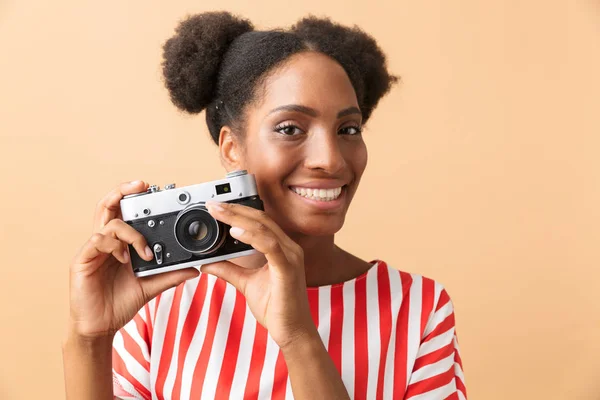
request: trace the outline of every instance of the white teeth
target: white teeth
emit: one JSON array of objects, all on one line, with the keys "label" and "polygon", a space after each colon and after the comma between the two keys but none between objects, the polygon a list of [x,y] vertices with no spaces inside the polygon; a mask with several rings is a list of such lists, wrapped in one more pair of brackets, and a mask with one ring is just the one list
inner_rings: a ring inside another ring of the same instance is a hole
[{"label": "white teeth", "polygon": [[341,193],[342,187],[335,188],[329,189],[318,189],[295,187],[290,187],[294,192],[304,197],[320,201],[331,201],[337,199]]}]

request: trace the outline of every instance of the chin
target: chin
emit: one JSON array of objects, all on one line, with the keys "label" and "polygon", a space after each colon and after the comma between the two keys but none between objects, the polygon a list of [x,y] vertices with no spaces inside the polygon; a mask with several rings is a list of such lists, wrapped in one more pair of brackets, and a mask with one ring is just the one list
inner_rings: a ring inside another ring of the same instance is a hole
[{"label": "chin", "polygon": [[303,221],[290,221],[293,228],[292,230],[301,234],[309,236],[330,236],[335,234],[340,231],[344,223],[344,218],[338,218],[334,221],[325,219],[320,219],[316,222],[314,217]]}]

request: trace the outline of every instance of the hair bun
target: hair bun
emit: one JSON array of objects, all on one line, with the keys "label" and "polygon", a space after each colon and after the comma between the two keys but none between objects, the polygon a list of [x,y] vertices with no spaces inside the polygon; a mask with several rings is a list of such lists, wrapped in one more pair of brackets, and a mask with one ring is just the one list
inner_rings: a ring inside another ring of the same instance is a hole
[{"label": "hair bun", "polygon": [[171,99],[177,107],[190,113],[200,113],[214,98],[219,68],[224,55],[232,42],[239,36],[254,29],[253,25],[249,20],[239,18],[228,12],[207,12],[189,16],[180,22],[175,31],[175,35],[166,41],[163,47],[163,60],[162,64],[165,81],[165,85],[169,91]]}]

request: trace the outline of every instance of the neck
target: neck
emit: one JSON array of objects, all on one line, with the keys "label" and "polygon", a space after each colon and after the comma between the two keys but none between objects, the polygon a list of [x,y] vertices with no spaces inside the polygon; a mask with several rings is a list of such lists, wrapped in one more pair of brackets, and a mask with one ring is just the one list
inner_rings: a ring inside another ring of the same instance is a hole
[{"label": "neck", "polygon": [[[309,236],[298,234],[294,235],[290,233],[289,237],[301,246],[304,252],[304,262],[306,281],[308,287],[312,287],[321,286],[344,282],[355,278],[369,269],[370,264],[356,257],[335,245],[334,240],[334,235],[324,236]],[[261,253],[257,255],[240,258],[238,264],[252,268],[257,268],[263,266],[266,261]]]}]

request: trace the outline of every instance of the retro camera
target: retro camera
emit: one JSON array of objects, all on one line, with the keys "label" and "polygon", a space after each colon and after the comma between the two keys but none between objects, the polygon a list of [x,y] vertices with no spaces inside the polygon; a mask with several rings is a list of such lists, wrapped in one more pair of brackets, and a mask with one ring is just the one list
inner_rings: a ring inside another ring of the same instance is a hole
[{"label": "retro camera", "polygon": [[154,254],[153,260],[147,261],[142,259],[131,244],[129,247],[134,274],[139,277],[220,261],[252,254],[257,252],[252,247],[235,239],[228,234],[230,226],[214,219],[208,212],[205,206],[207,200],[240,204],[262,210],[264,205],[258,195],[254,176],[243,170],[228,173],[225,179],[178,188],[173,184],[166,185],[162,191],[157,185],[150,186],[146,192],[124,196],[120,203],[123,220],[143,235]]}]

